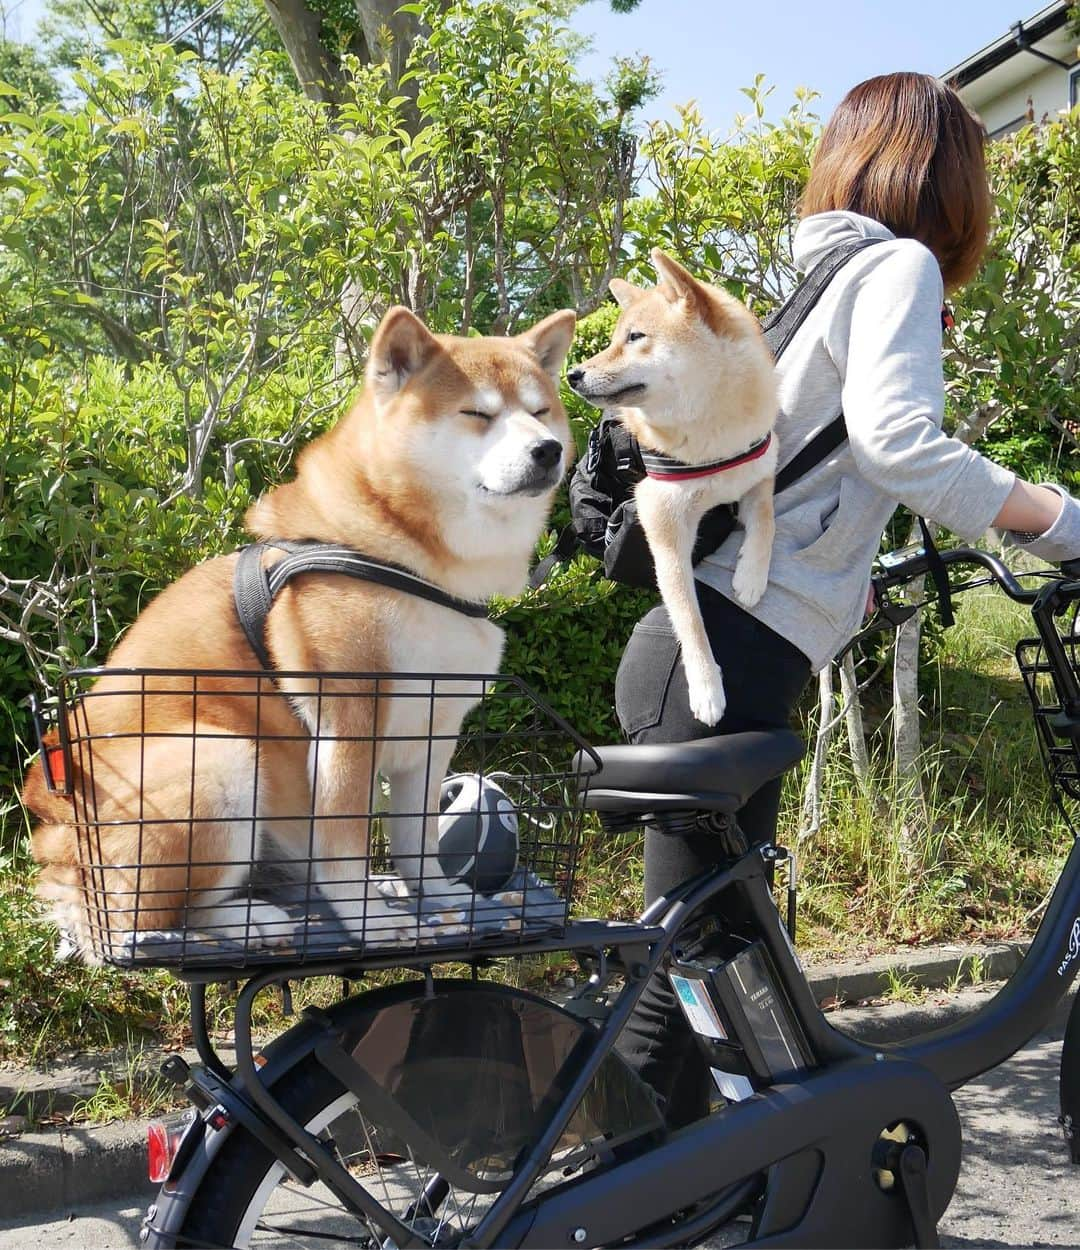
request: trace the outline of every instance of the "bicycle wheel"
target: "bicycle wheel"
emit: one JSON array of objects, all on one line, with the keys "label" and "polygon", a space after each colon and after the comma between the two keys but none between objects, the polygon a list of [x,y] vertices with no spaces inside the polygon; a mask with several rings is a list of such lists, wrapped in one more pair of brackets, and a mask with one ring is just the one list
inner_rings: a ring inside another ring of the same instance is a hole
[{"label": "bicycle wheel", "polygon": [[[455,1246],[480,1220],[508,1183],[516,1160],[535,1137],[559,1092],[565,1061],[586,1027],[576,1017],[530,994],[483,982],[437,982],[433,993],[420,982],[376,991],[339,1005],[327,1014],[342,1039],[342,1047],[395,1105],[394,1127],[391,1133],[316,1056],[319,1037],[269,1088],[274,1098],[290,1116],[328,1144],[337,1158],[381,1205],[432,1246]],[[371,1248],[392,1245],[374,1221],[349,1210],[320,1182],[307,1189],[295,1182],[275,1157],[246,1131],[236,1130],[219,1146],[193,1193],[189,1189],[182,1221],[168,1220],[172,1234],[158,1233],[155,1245],[255,1247],[348,1244]],[[596,1140],[625,1141],[653,1132],[660,1123],[653,1100],[620,1060],[610,1054],[548,1164],[558,1175],[590,1164]]]}]

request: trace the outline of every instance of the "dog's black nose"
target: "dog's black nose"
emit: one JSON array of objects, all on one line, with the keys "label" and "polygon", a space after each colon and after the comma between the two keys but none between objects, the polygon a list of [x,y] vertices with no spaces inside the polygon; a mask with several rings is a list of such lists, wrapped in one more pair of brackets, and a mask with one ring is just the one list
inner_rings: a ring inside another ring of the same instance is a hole
[{"label": "dog's black nose", "polygon": [[568,383],[573,387],[579,383],[584,376],[585,370],[579,366],[568,371],[567,376]]},{"label": "dog's black nose", "polygon": [[559,461],[562,451],[562,444],[556,440],[549,439],[535,442],[530,446],[530,455],[537,465],[544,469],[553,468]]}]

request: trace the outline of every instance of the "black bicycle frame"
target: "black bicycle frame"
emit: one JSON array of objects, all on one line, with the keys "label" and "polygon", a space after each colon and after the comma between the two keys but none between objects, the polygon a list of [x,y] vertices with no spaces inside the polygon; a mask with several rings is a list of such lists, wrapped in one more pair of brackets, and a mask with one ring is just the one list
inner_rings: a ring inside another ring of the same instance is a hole
[{"label": "black bicycle frame", "polygon": [[[1005,1060],[1040,1030],[1069,987],[1077,968],[1080,901],[1080,847],[1077,843],[1068,859],[1035,938],[1014,977],[986,1006],[959,1023],[905,1044],[869,1046],[835,1029],[817,1005],[773,903],[760,853],[751,850],[727,870],[710,872],[655,903],[642,918],[665,931],[649,963],[658,968],[688,916],[725,888],[738,888],[803,1030],[820,1064],[798,1087],[782,1086],[673,1134],[667,1142],[628,1162],[594,1174],[549,1196],[543,1194],[505,1230],[504,1245],[545,1247],[566,1244],[559,1235],[572,1226],[588,1229],[589,1244],[603,1244],[615,1210],[625,1226],[628,1202],[643,1225],[717,1192],[819,1140],[823,1121],[840,1130],[855,1098],[862,1109],[878,1095],[874,1068],[880,1063],[904,1065],[911,1117],[924,1093],[916,1073],[927,1073],[952,1090]],[[469,1246],[490,1247],[503,1231],[499,1200],[472,1234]],[[618,1026],[613,1018],[595,1041],[596,1063],[611,1048]],[[791,1116],[793,1088],[805,1097],[806,1119]],[[783,1141],[777,1141],[777,1115],[785,1112]],[[636,1002],[641,986],[627,987]],[[530,1164],[543,1165],[530,1154]]]},{"label": "black bicycle frame", "polygon": [[[835,1029],[819,1009],[775,907],[760,849],[752,849],[724,868],[713,869],[653,903],[637,926],[582,922],[559,946],[575,943],[579,951],[615,950],[626,979],[606,1018],[571,1058],[564,1096],[510,1180],[463,1245],[568,1246],[567,1228],[588,1228],[590,1244],[603,1244],[602,1230],[615,1220],[643,1227],[716,1194],[713,1220],[722,1220],[732,1188],[820,1139],[822,1122],[842,1127],[846,1117],[881,1102],[882,1125],[896,1116],[896,1099],[902,1095],[904,1116],[934,1115],[934,1090],[954,1088],[1006,1059],[1039,1030],[1070,985],[1080,952],[1072,934],[1080,906],[1080,844],[1069,857],[1032,945],[1009,984],[973,1016],[937,1033],[901,1045],[867,1045]],[[592,1173],[522,1205],[605,1057],[609,1054],[651,975],[658,971],[692,915],[723,891],[737,890],[814,1055],[817,1066],[796,1085],[779,1086],[676,1133],[639,1156]],[[289,1141],[346,1206],[361,1213],[401,1247],[426,1244],[387,1210],[277,1103],[252,1060],[251,1007],[260,989],[287,979],[288,969],[268,971],[248,982],[238,999],[236,1025],[238,1068],[234,1088],[271,1129],[272,1142]],[[211,1067],[220,1063],[203,1029],[195,1031],[202,1059]],[[305,967],[304,974],[349,974],[349,966]],[[193,985],[193,1000],[201,1003],[201,986]],[[781,1117],[785,1126],[781,1141],[775,1132]],[[952,1192],[938,1195],[942,1209]],[[708,1224],[709,1211],[694,1218]]]}]

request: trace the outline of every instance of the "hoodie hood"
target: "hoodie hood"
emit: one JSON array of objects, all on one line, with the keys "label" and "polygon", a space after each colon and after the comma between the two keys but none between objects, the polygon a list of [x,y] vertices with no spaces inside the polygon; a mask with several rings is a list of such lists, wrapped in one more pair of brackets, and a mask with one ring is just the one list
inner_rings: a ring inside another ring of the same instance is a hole
[{"label": "hoodie hood", "polygon": [[891,240],[896,237],[892,231],[874,219],[850,211],[834,210],[806,217],[798,224],[793,241],[793,257],[797,268],[804,273],[808,272],[828,253],[840,245],[864,238]]}]

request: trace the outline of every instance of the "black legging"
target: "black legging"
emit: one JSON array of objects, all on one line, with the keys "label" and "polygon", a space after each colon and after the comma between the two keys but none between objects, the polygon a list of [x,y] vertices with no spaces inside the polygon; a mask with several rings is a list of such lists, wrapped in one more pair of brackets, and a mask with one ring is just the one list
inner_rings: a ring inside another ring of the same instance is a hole
[{"label": "black legging", "polygon": [[[661,604],[646,614],[635,628],[622,657],[616,681],[616,709],[624,732],[633,743],[671,743],[762,728],[787,727],[794,706],[810,677],[810,662],[802,652],[716,591],[696,581],[705,629],[723,676],[727,707],[720,723],[711,729],[698,722],[689,711],[686,680],[679,649],[666,609]],[[619,1042],[620,1052],[665,1101],[665,1116],[672,1126],[687,1123],[708,1111],[709,1071],[665,976],[657,975],[647,987]],[[645,834],[645,891],[647,904],[718,861],[717,839],[708,835],[672,836],[650,827]],[[752,842],[770,841],[774,835],[782,786],[779,778],[760,789],[738,814],[740,827]]]}]

